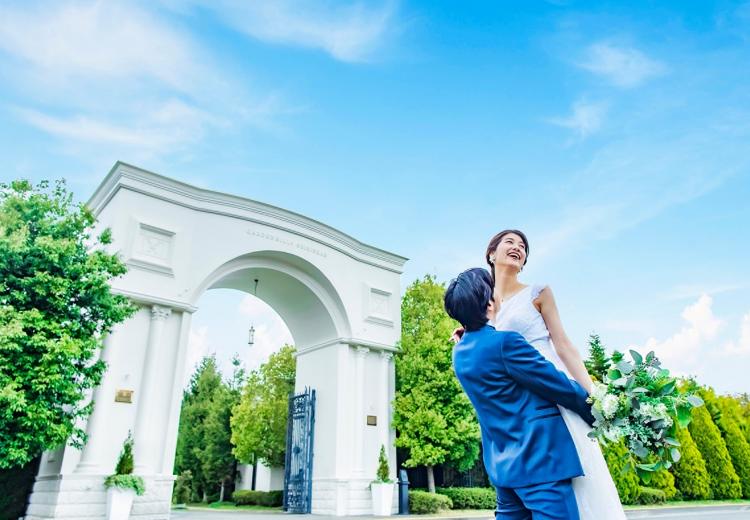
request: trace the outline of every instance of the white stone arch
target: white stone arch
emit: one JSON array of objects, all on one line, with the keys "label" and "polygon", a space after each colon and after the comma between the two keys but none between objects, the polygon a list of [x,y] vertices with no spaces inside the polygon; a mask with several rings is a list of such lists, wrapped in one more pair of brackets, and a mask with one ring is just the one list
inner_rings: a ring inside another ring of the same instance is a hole
[{"label": "white stone arch", "polygon": [[[191,317],[203,293],[213,288],[231,288],[254,294],[254,278],[260,279],[257,296],[277,311],[289,328],[297,348],[297,390],[310,386],[317,390],[312,499],[313,513],[344,515],[371,513],[368,485],[374,477],[380,444],[388,446],[392,472],[395,478],[395,451],[390,408],[395,389],[392,355],[400,332],[400,278],[405,258],[368,245],[313,219],[253,200],[193,186],[118,161],[87,203],[103,228],[111,228],[114,239],[111,249],[122,256],[130,271],[112,284],[113,290],[129,297],[140,306],[138,313],[107,336],[102,356],[109,366],[101,385],[93,392],[94,410],[85,427],[90,438],[82,452],[68,446],[44,455],[27,513],[28,520],[62,518],[104,518],[104,477],[112,471],[123,440],[129,430],[134,433],[136,472],[147,478],[147,494],[137,499],[131,517],[145,520],[166,519],[169,515],[174,457]],[[131,402],[115,402],[122,391],[131,392]]]},{"label": "white stone arch", "polygon": [[[335,287],[325,274],[311,263],[288,253],[270,250],[261,250],[227,261],[210,274],[196,289],[189,300],[196,306],[200,297],[208,290],[218,288],[234,289],[252,294],[270,305],[282,318],[289,328],[296,345],[303,348],[338,338],[351,338],[351,327],[342,301]],[[290,301],[283,296],[290,293],[306,298],[302,301]],[[256,295],[254,284],[256,278],[260,280],[259,289]],[[308,321],[317,326],[315,330],[305,327]],[[309,316],[300,316],[301,310],[306,310]]]}]

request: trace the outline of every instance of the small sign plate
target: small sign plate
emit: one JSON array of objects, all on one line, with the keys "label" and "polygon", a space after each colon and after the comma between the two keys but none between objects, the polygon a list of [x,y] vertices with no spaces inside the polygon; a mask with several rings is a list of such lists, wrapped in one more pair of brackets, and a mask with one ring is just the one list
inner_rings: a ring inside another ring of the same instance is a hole
[{"label": "small sign plate", "polygon": [[133,390],[117,389],[115,397],[115,402],[126,403],[132,403],[132,398]]},{"label": "small sign plate", "polygon": [[377,416],[372,415],[368,415],[367,418],[367,425],[370,426],[377,426]]}]

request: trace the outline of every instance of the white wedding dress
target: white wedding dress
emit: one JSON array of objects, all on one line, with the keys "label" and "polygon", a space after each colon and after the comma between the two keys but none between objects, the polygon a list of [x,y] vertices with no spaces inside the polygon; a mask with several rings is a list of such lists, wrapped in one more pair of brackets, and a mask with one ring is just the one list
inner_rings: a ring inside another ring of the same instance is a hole
[{"label": "white wedding dress", "polygon": [[[617,491],[597,441],[586,436],[592,430],[579,415],[563,407],[559,407],[577,450],[580,461],[584,471],[584,476],[571,479],[581,520],[622,520],[626,519]],[[495,329],[518,332],[547,359],[570,377],[569,373],[556,352],[551,341],[550,335],[543,318],[533,303],[545,286],[541,285],[528,286],[502,303],[494,324]]]}]

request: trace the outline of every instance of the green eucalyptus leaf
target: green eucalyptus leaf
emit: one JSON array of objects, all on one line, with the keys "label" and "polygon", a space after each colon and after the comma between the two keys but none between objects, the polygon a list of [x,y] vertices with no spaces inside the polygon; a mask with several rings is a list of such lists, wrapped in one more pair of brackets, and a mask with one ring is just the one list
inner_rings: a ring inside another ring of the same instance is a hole
[{"label": "green eucalyptus leaf", "polygon": [[676,381],[672,380],[661,388],[659,391],[659,395],[662,396],[666,396],[671,394],[675,392],[676,388]]},{"label": "green eucalyptus leaf", "polygon": [[628,375],[632,373],[634,369],[634,368],[633,364],[627,361],[624,360],[619,362],[616,366],[617,370],[618,370],[624,375]]},{"label": "green eucalyptus leaf", "polygon": [[680,451],[676,448],[672,448],[670,451],[671,456],[671,460],[676,463],[680,461],[681,455]]},{"label": "green eucalyptus leaf", "polygon": [[633,360],[636,365],[640,365],[643,363],[643,359],[641,355],[641,354],[636,351],[631,349],[630,351],[629,351]]},{"label": "green eucalyptus leaf", "polygon": [[699,396],[695,395],[690,395],[687,397],[687,401],[694,407],[699,407],[704,405],[704,402]]}]

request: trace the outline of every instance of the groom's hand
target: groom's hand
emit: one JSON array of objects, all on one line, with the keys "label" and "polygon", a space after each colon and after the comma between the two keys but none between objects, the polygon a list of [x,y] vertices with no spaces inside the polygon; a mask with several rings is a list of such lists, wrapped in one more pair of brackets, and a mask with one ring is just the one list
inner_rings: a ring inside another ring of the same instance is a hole
[{"label": "groom's hand", "polygon": [[453,343],[457,343],[462,337],[465,331],[464,327],[459,327],[453,331],[451,338],[450,338]]}]

